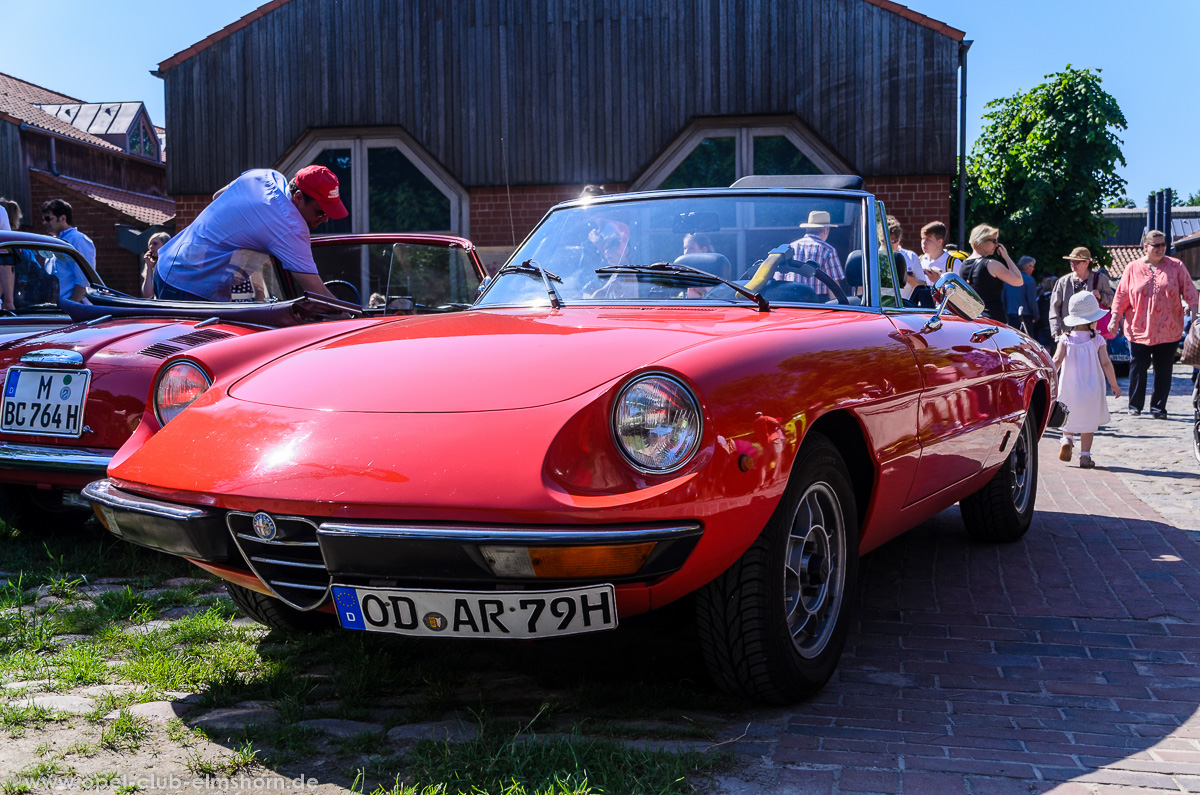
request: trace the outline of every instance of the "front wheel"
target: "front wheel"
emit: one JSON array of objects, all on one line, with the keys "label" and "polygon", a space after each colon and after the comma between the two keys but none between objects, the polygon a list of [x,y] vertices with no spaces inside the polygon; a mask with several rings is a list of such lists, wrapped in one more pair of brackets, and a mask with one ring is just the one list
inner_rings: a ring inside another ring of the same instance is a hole
[{"label": "front wheel", "polygon": [[291,607],[279,599],[226,581],[225,585],[231,599],[246,615],[269,628],[289,632],[304,632],[311,633],[320,632],[337,626],[337,618],[331,614],[317,611],[301,611]]},{"label": "front wheel", "polygon": [[858,570],[858,516],[848,472],[839,452],[825,437],[813,432],[800,450],[785,494],[762,533],[735,564],[696,594],[697,623],[703,655],[710,674],[721,688],[733,694],[775,704],[789,704],[816,693],[831,677],[844,646]]},{"label": "front wheel", "polygon": [[967,532],[976,540],[994,542],[1011,542],[1022,538],[1028,530],[1032,520],[1036,498],[1038,461],[1037,444],[1037,419],[1031,410],[1026,416],[1007,459],[988,482],[979,490],[960,501],[960,509]]}]

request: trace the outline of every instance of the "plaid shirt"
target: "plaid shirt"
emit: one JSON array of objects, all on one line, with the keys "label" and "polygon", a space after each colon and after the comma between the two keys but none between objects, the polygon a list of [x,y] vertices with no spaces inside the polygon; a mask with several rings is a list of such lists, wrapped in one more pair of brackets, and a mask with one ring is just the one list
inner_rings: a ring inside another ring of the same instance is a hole
[{"label": "plaid shirt", "polygon": [[[791,243],[796,261],[801,263],[809,261],[816,263],[827,275],[840,284],[844,282],[845,274],[837,253],[833,246],[821,239],[809,234]],[[781,274],[776,273],[776,278],[791,281],[798,281],[811,287],[819,294],[830,295],[827,286],[815,277],[801,278],[797,274],[789,272]]]}]

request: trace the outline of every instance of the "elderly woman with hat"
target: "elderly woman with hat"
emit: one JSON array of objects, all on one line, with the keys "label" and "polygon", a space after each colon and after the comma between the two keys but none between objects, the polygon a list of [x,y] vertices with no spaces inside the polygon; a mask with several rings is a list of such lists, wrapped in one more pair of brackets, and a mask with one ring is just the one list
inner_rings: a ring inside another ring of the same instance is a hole
[{"label": "elderly woman with hat", "polygon": [[1115,291],[1107,272],[1097,269],[1097,264],[1087,248],[1081,246],[1075,248],[1063,258],[1070,262],[1071,272],[1060,278],[1056,283],[1051,293],[1049,313],[1050,330],[1053,337],[1057,339],[1068,331],[1063,325],[1063,317],[1069,306],[1070,298],[1077,293],[1086,290],[1092,293],[1101,307],[1106,309],[1111,306]]}]

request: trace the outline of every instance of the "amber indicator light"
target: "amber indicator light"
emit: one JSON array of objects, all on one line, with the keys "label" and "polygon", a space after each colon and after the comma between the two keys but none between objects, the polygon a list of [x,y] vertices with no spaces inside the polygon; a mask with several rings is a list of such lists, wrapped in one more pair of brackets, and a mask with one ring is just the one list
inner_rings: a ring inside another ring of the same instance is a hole
[{"label": "amber indicator light", "polygon": [[649,557],[657,542],[646,542],[633,544],[567,547],[530,547],[528,551],[530,562],[536,575],[541,578],[566,578],[618,576],[635,574]]}]

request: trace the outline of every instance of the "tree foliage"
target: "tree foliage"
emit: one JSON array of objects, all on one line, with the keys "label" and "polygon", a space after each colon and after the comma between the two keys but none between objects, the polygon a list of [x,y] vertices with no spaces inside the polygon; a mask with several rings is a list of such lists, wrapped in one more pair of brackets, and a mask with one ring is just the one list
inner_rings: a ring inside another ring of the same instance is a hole
[{"label": "tree foliage", "polygon": [[1111,225],[1099,215],[1107,200],[1123,196],[1126,183],[1115,170],[1125,163],[1115,131],[1125,129],[1127,123],[1115,99],[1101,88],[1100,69],[1073,69],[1069,64],[1064,71],[1046,76],[1045,81],[1029,91],[989,102],[983,118],[987,124],[973,147],[967,165],[970,224],[989,223],[998,227],[1013,257],[1029,254],[1057,272],[1062,257],[1076,246],[1087,246],[1098,259],[1109,260],[1103,244]]}]

